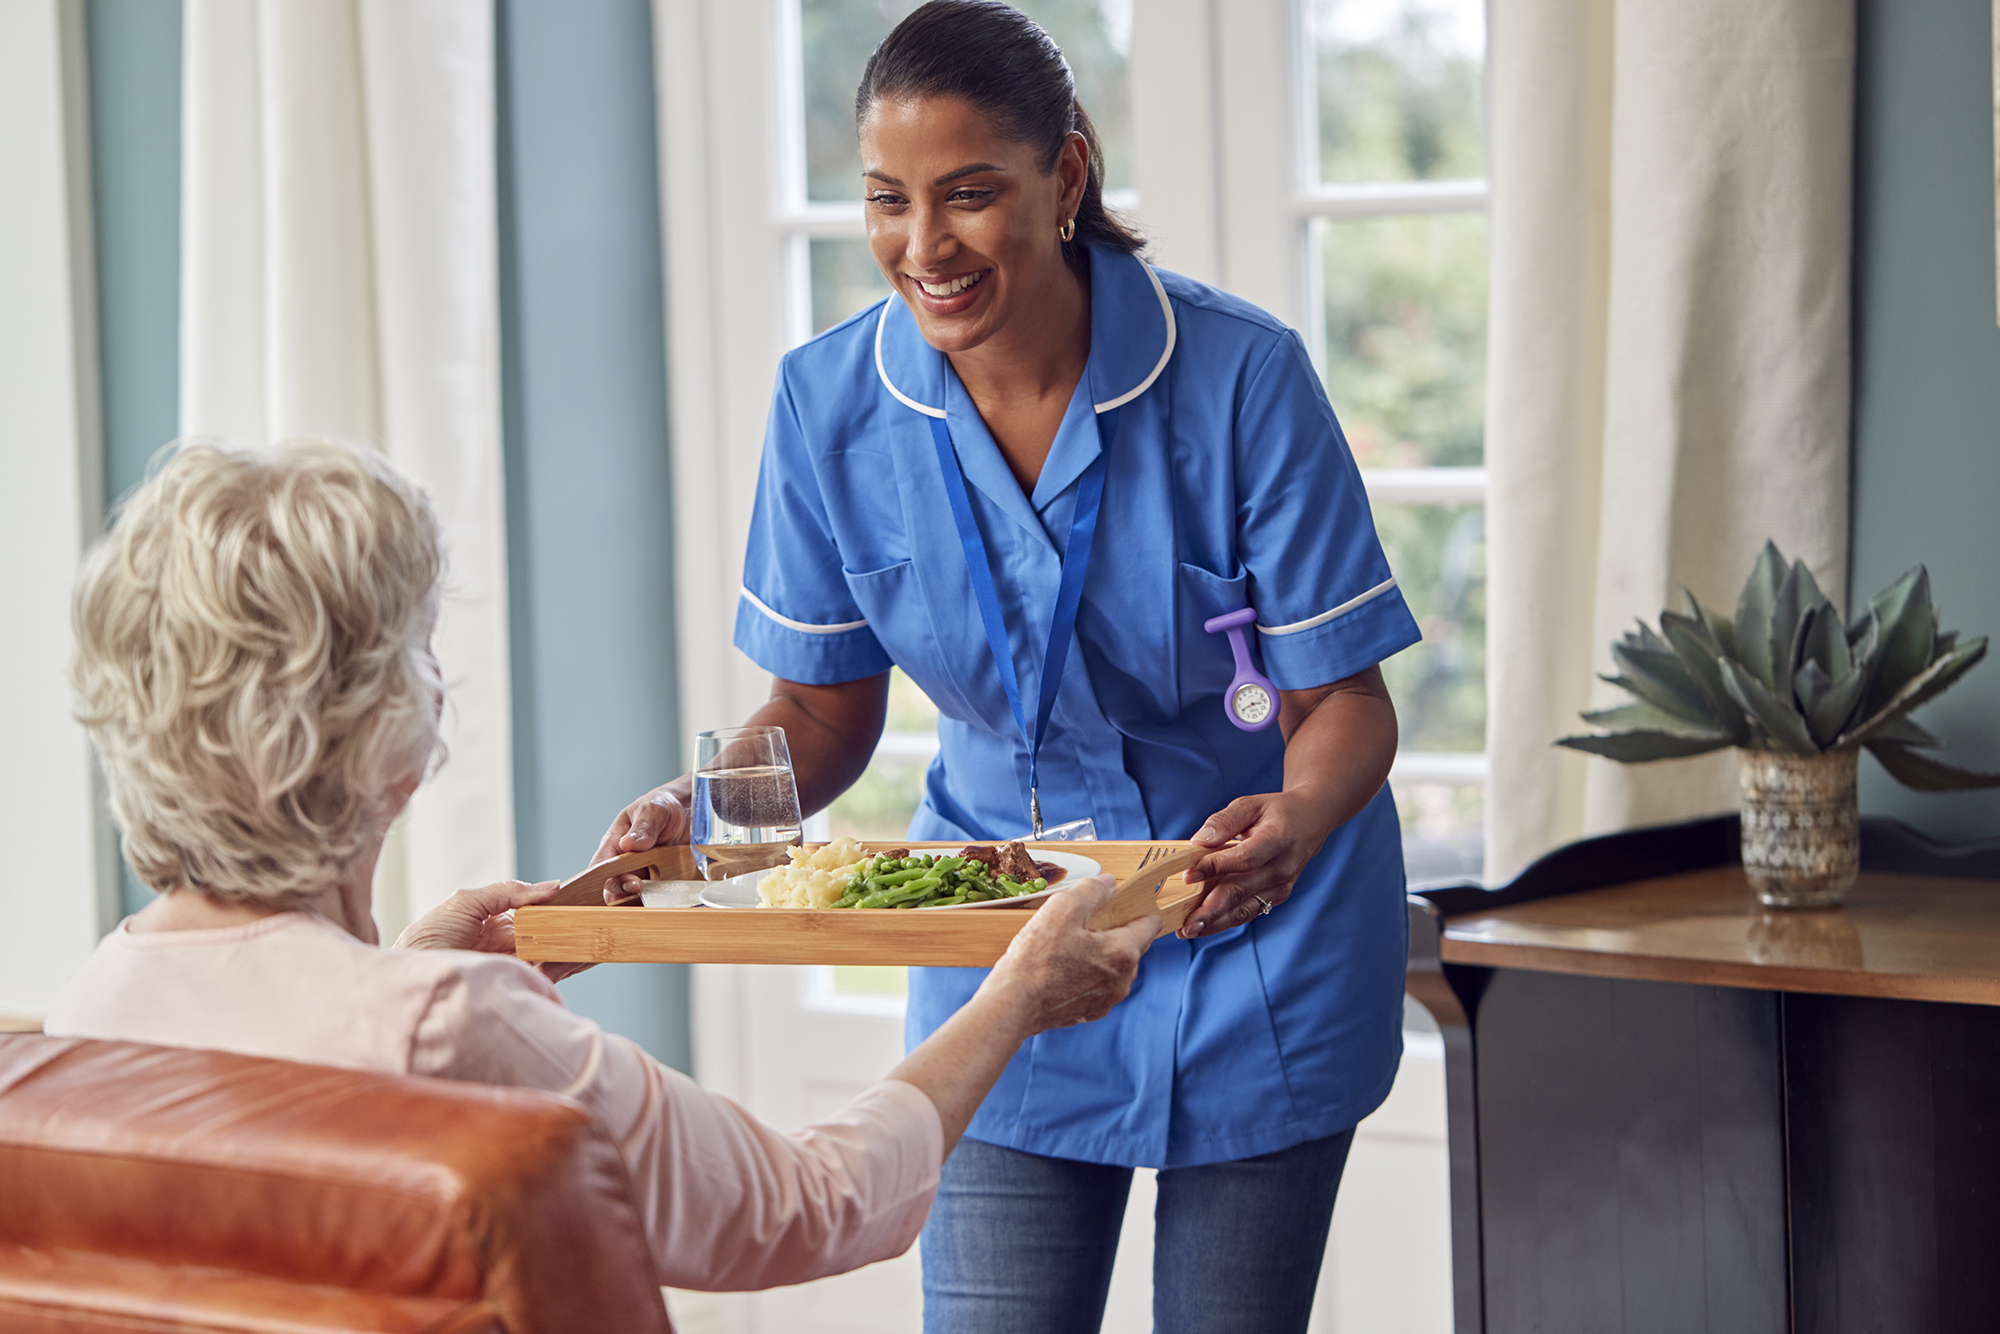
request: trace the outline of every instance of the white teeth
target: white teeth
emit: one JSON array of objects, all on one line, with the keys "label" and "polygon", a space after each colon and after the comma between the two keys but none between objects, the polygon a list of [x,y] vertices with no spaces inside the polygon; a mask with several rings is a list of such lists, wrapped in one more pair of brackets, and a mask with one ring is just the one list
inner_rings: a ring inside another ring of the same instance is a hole
[{"label": "white teeth", "polygon": [[915,280],[925,293],[936,298],[941,298],[954,295],[974,285],[983,277],[983,272],[952,279],[941,283],[935,284],[919,279]]}]

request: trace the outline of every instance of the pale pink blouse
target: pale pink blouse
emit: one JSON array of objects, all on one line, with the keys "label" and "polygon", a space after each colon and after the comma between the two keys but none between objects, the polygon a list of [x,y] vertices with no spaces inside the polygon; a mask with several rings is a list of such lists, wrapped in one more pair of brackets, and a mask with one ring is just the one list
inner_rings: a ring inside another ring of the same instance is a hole
[{"label": "pale pink blouse", "polygon": [[121,923],[65,986],[45,1022],[51,1034],[223,1050],[312,1063],[548,1090],[574,1098],[599,1117],[619,1144],[631,1173],[662,1283],[696,1290],[747,1290],[802,1282],[901,1254],[917,1236],[936,1188],[942,1156],[942,1127],[930,1098],[909,1083],[882,1080],[829,1120],[783,1134],[565,1007],[552,983],[512,957],[456,951],[396,950],[369,947],[323,917],[294,911],[223,929],[134,933]]}]

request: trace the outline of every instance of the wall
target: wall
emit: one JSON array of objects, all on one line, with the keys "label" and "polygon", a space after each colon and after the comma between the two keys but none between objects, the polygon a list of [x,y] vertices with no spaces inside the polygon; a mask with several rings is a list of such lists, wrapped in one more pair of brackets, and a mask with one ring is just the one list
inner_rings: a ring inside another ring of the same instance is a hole
[{"label": "wall", "polygon": [[[1853,521],[1849,588],[1865,599],[1919,561],[1928,565],[1947,629],[2000,636],[2000,350],[2000,327],[1996,327],[1992,19],[1987,0],[1861,0],[1856,170]],[[1948,794],[1913,793],[1890,780],[1870,758],[1862,761],[1862,810],[1903,819],[1936,836],[1953,839],[2000,836],[2000,791]],[[1949,693],[1920,712],[1918,719],[1948,742],[1941,758],[1971,767],[2000,771],[2000,661],[1990,657]]]},{"label": "wall", "polygon": [[[179,357],[181,6],[180,0],[91,0],[87,7],[88,69],[104,460],[103,503],[107,510],[141,481],[148,459],[177,434]],[[121,910],[135,912],[152,897],[119,859]]]},{"label": "wall", "polygon": [[[651,19],[647,0],[504,0],[499,9],[501,270],[518,861],[524,879],[556,878],[582,869],[622,805],[685,768],[677,710],[665,340]],[[688,1069],[688,981],[685,966],[623,964],[590,971],[561,985],[571,1007],[629,1035],[667,1062]]]}]

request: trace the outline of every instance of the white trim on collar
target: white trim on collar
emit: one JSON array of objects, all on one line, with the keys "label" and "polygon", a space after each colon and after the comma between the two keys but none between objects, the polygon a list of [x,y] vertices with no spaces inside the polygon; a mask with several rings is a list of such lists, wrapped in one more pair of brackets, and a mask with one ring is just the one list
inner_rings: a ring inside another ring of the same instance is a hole
[{"label": "white trim on collar", "polygon": [[875,365],[881,382],[896,399],[912,409],[929,416],[942,419],[947,417],[946,409],[930,407],[916,401],[900,391],[887,374],[883,359],[883,336],[887,316],[891,308],[901,301],[900,297],[892,295],[884,300],[877,327],[874,344]]},{"label": "white trim on collar", "polygon": [[[1112,399],[1092,405],[1094,412],[1100,414],[1123,406],[1150,388],[1168,364],[1177,342],[1177,326],[1170,300],[1152,267],[1138,260],[1159,299],[1166,325],[1166,339],[1162,353],[1149,374],[1137,386]],[[883,357],[883,336],[889,311],[902,300],[893,294],[884,301],[878,321],[874,344],[875,365],[882,384],[901,403],[925,415],[941,419],[947,416],[945,408],[928,406],[913,399],[901,391],[888,376]]]}]

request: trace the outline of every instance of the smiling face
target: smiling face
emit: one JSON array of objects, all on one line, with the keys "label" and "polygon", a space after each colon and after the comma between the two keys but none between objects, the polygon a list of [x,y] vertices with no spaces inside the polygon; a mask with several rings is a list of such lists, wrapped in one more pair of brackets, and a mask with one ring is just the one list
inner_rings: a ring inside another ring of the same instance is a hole
[{"label": "smiling face", "polygon": [[1043,173],[1035,147],[996,136],[984,115],[956,97],[877,101],[860,127],[868,235],[874,257],[885,276],[910,307],[927,342],[947,354],[969,352],[995,339],[1032,338],[1040,331],[1042,314],[1065,308],[1063,283],[1074,293],[1079,281],[1063,259],[1057,230],[1073,217],[1083,192],[1086,168],[1082,136],[1071,134],[1051,171]]}]

